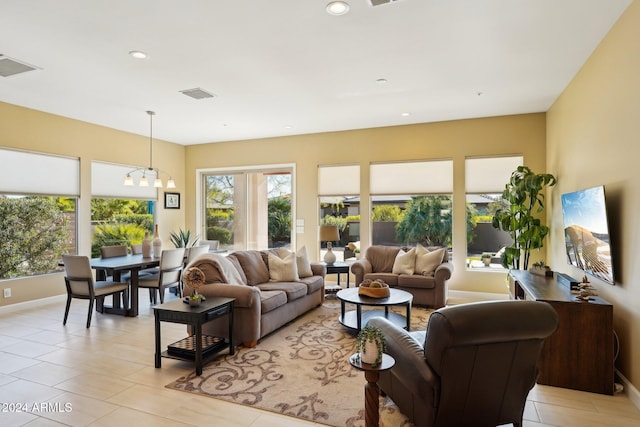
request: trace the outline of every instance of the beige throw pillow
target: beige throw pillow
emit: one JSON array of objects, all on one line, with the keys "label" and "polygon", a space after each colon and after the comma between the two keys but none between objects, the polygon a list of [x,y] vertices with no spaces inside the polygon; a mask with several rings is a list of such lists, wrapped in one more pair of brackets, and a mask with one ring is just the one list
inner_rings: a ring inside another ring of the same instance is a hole
[{"label": "beige throw pillow", "polygon": [[404,274],[413,275],[414,273],[416,252],[415,247],[406,252],[400,250],[396,256],[393,266],[392,271],[393,274]]},{"label": "beige throw pillow", "polygon": [[311,268],[310,262],[307,255],[306,246],[304,246],[296,252],[296,256],[298,275],[301,278],[309,277],[313,276],[313,272]]},{"label": "beige throw pillow", "polygon": [[290,282],[299,281],[298,272],[295,253],[291,253],[285,257],[281,258],[269,252],[268,257],[270,280],[278,282]]},{"label": "beige throw pillow", "polygon": [[432,275],[437,267],[441,264],[445,253],[445,248],[437,249],[433,251],[429,251],[421,245],[417,245],[416,249],[415,268],[415,274],[424,275]]}]

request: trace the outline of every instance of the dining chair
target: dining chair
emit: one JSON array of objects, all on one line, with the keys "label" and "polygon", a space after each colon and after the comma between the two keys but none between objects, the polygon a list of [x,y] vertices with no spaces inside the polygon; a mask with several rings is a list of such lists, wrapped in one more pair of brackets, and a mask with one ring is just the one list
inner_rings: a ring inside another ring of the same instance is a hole
[{"label": "dining chair", "polygon": [[150,293],[150,300],[152,304],[157,304],[157,290],[160,296],[160,302],[164,303],[164,296],[166,288],[177,288],[181,296],[181,277],[184,266],[184,258],[185,248],[172,249],[162,250],[159,268],[157,273],[143,276],[139,278],[138,285],[139,288],[148,288]]},{"label": "dining chair", "polygon": [[94,280],[89,258],[85,256],[67,255],[63,255],[63,261],[66,274],[65,279],[65,283],[67,291],[67,299],[63,323],[65,326],[67,321],[72,298],[85,299],[89,299],[89,306],[86,327],[89,328],[90,326],[94,301],[96,301],[96,307],[98,311],[102,312],[104,304],[104,297],[112,294],[114,302],[119,298],[127,291],[128,287],[126,283],[113,282],[113,280],[95,281]]}]

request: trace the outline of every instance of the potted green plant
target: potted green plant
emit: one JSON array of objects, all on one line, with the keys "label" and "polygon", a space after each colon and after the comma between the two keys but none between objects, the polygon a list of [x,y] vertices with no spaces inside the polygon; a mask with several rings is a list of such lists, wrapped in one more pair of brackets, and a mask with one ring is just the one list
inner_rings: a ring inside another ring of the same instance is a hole
[{"label": "potted green plant", "polygon": [[190,230],[182,230],[180,227],[179,232],[170,232],[170,240],[176,248],[185,247],[185,256],[188,257],[188,253],[190,248],[196,245],[199,239],[198,235],[194,237],[192,241],[192,234]]},{"label": "potted green plant", "polygon": [[481,256],[481,260],[483,261],[484,265],[488,267],[490,265],[492,257],[492,255],[488,253],[483,253]]},{"label": "potted green plant", "polygon": [[357,339],[356,350],[361,361],[376,367],[382,362],[382,355],[386,347],[384,337],[382,332],[379,328],[367,325],[358,332]]},{"label": "potted green plant", "polygon": [[545,236],[549,233],[549,228],[541,223],[539,216],[544,209],[544,188],[554,186],[558,181],[552,174],[538,174],[525,166],[519,166],[512,174],[510,180],[505,186],[502,196],[503,206],[496,211],[492,220],[493,227],[508,232],[514,242],[506,248],[502,259],[503,267],[508,268],[527,270],[531,250],[542,248]]},{"label": "potted green plant", "polygon": [[531,269],[530,267],[530,272],[534,274],[545,276],[552,276],[552,273],[549,266],[546,265],[544,261],[538,261],[534,263],[533,263]]}]

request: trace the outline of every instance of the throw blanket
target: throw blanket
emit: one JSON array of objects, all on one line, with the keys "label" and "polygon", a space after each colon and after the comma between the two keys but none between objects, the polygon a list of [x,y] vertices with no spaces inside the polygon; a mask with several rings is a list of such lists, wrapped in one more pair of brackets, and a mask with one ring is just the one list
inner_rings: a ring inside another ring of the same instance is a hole
[{"label": "throw blanket", "polygon": [[203,259],[207,259],[211,261],[218,269],[223,279],[224,283],[231,284],[244,284],[244,280],[233,264],[224,256],[219,254],[213,253],[206,253],[197,257],[194,261],[198,261]]}]

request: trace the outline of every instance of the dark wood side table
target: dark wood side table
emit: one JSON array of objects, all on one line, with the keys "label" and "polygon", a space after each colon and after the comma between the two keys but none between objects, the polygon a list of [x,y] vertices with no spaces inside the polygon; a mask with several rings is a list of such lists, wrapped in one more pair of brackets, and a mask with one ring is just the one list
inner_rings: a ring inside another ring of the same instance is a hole
[{"label": "dark wood side table", "polygon": [[341,274],[346,274],[346,284],[348,289],[350,285],[350,279],[349,275],[350,269],[350,265],[342,262],[335,262],[332,264],[325,264],[327,270],[327,274],[337,274],[337,285],[340,286],[341,278]]},{"label": "dark wood side table", "polygon": [[357,369],[364,371],[367,383],[365,385],[365,427],[379,427],[379,402],[380,390],[377,384],[380,372],[390,369],[395,365],[395,360],[392,356],[383,353],[381,364],[376,367],[362,362],[358,353],[354,353],[349,360],[351,365]]},{"label": "dark wood side table", "polygon": [[[217,353],[228,345],[230,355],[236,353],[233,343],[233,316],[234,298],[211,297],[196,307],[192,307],[181,300],[176,300],[153,307],[155,320],[155,368],[161,368],[161,357],[173,358],[183,360],[194,360],[196,367],[196,375],[201,375],[205,359]],[[190,325],[194,328],[194,335],[186,338],[170,345],[166,351],[161,352],[161,330],[160,321]],[[228,316],[229,335],[228,343],[221,337],[202,336],[202,325],[225,315]]]}]

